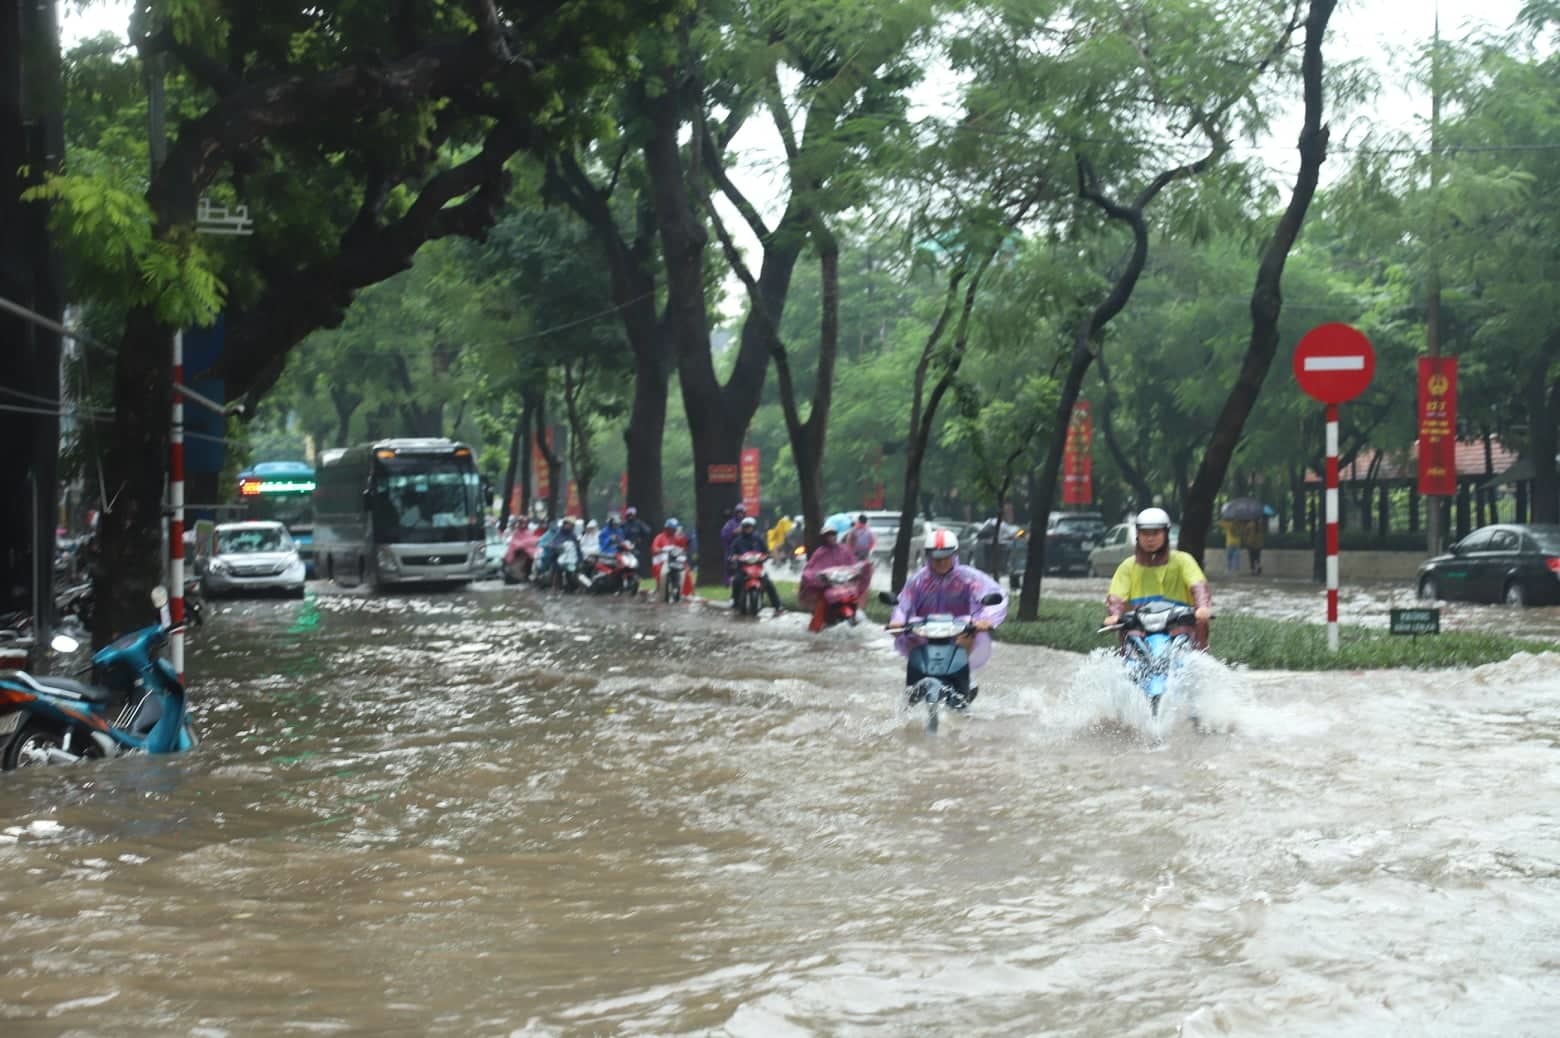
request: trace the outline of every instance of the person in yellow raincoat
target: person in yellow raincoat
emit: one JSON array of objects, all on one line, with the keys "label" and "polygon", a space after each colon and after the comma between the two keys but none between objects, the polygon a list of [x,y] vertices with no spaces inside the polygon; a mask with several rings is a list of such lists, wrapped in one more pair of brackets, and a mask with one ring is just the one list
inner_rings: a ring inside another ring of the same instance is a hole
[{"label": "person in yellow raincoat", "polygon": [[782,512],[774,526],[766,530],[766,540],[767,546],[772,556],[778,558],[784,558],[786,553],[784,549],[788,537],[795,524],[791,518]]}]

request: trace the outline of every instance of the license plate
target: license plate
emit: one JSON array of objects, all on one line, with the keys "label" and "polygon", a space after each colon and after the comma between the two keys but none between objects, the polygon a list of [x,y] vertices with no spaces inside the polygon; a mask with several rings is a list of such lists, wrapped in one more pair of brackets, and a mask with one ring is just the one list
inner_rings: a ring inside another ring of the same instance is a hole
[{"label": "license plate", "polygon": [[0,734],[8,734],[15,731],[20,727],[23,715],[21,711],[13,711],[4,715],[0,715]]}]

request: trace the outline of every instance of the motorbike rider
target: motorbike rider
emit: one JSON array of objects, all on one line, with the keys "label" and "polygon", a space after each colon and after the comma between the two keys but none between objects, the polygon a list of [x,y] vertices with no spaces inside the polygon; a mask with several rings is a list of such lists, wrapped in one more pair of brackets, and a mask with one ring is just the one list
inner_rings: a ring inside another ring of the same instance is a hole
[{"label": "motorbike rider", "polygon": [[[979,691],[970,686],[971,672],[985,664],[991,656],[991,631],[1006,619],[1007,599],[999,584],[981,570],[958,563],[958,538],[947,529],[928,530],[924,543],[925,565],[909,579],[900,593],[888,626],[900,626],[910,619],[942,614],[970,618],[975,631],[960,636],[955,642],[968,653],[969,667],[947,677],[968,704]],[[895,645],[900,654],[909,657],[917,639],[913,633],[906,632],[896,636]],[[926,676],[918,670],[912,660],[907,666],[906,686],[914,685]],[[993,593],[1004,595],[997,605],[983,606],[982,599]]]},{"label": "motorbike rider", "polygon": [[1135,552],[1118,566],[1107,591],[1107,626],[1117,624],[1124,612],[1149,601],[1166,601],[1194,608],[1196,621],[1192,639],[1197,648],[1207,649],[1209,623],[1212,613],[1211,593],[1207,579],[1197,562],[1190,554],[1169,548],[1170,517],[1162,508],[1150,507],[1140,512],[1136,519]]},{"label": "motorbike rider", "polygon": [[734,574],[734,570],[730,562],[732,541],[739,535],[741,525],[746,516],[745,504],[738,502],[733,508],[728,518],[722,527],[720,533],[723,555],[727,565],[726,574],[729,583]]},{"label": "motorbike rider", "polygon": [[607,556],[612,556],[616,554],[625,538],[623,528],[616,513],[609,513],[606,522],[600,529],[597,536],[597,544],[600,555]]},{"label": "motorbike rider", "polygon": [[[825,625],[827,606],[823,592],[828,585],[822,576],[824,570],[839,567],[854,567],[863,561],[852,548],[840,541],[851,528],[843,517],[836,517],[832,523],[826,522],[820,532],[820,543],[809,558],[801,576],[798,599],[803,608],[813,610],[809,630],[815,632],[821,631]],[[866,562],[856,583],[857,601],[864,600],[871,578],[873,569],[870,562]]]},{"label": "motorbike rider", "polygon": [[622,516],[623,537],[626,541],[631,542],[638,555],[641,577],[650,576],[650,552],[645,549],[651,546],[653,533],[648,523],[640,516],[636,507],[629,504],[624,510]]},{"label": "motorbike rider", "polygon": [[853,551],[857,560],[866,562],[877,545],[877,536],[868,523],[868,518],[864,513],[857,516],[857,522],[841,535],[842,542]]},{"label": "motorbike rider", "polygon": [[[653,571],[658,599],[661,591],[662,567],[661,558],[668,549],[674,547],[681,548],[686,554],[689,550],[689,541],[676,517],[668,517],[661,533],[657,535],[651,545],[650,553],[654,558]],[[684,568],[682,594],[686,598],[692,594],[692,579],[691,570]]]},{"label": "motorbike rider", "polygon": [[[736,560],[738,556],[749,553],[761,553],[767,558],[769,554],[765,540],[756,530],[756,519],[745,515],[740,521],[737,534],[730,543],[727,552],[727,569],[733,576],[731,582],[734,606],[740,590],[739,585],[742,575]],[[762,586],[776,615],[783,612],[777,589],[765,572],[761,577]]]}]

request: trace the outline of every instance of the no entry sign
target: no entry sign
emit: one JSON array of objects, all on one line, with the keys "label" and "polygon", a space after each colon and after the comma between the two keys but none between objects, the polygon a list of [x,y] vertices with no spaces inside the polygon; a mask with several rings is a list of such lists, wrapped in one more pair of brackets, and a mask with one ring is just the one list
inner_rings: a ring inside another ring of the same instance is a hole
[{"label": "no entry sign", "polygon": [[1352,400],[1365,390],[1373,376],[1375,361],[1373,348],[1366,336],[1351,326],[1343,323],[1329,323],[1315,327],[1302,338],[1295,351],[1293,362],[1295,376],[1302,391],[1322,403],[1337,404]]}]

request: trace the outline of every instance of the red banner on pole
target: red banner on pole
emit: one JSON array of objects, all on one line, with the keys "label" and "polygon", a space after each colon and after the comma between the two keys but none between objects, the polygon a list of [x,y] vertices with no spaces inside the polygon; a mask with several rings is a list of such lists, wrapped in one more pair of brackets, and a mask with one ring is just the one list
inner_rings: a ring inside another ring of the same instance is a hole
[{"label": "red banner on pole", "polygon": [[1064,504],[1092,504],[1092,417],[1088,400],[1078,400],[1075,406],[1065,442],[1062,499]]},{"label": "red banner on pole", "polygon": [[583,517],[577,483],[571,479],[567,484],[567,493],[565,511],[565,515]]},{"label": "red banner on pole", "polygon": [[760,452],[758,448],[743,448],[740,457],[740,486],[743,502],[747,515],[758,516],[760,501]]},{"label": "red banner on pole", "polygon": [[1457,359],[1453,357],[1424,357],[1419,359],[1418,378],[1419,422],[1418,431],[1418,490],[1422,496],[1450,496],[1456,493],[1455,447]]}]

